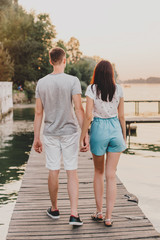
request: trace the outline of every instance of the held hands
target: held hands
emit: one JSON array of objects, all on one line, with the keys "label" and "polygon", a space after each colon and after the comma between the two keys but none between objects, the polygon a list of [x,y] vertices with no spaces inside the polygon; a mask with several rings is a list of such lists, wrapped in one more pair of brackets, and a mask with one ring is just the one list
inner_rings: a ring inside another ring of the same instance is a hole
[{"label": "held hands", "polygon": [[38,140],[34,139],[33,146],[35,151],[39,153],[43,152],[42,151],[42,143],[39,138]]},{"label": "held hands", "polygon": [[89,149],[89,137],[87,133],[85,137],[83,140],[80,136],[80,152],[87,152]]}]

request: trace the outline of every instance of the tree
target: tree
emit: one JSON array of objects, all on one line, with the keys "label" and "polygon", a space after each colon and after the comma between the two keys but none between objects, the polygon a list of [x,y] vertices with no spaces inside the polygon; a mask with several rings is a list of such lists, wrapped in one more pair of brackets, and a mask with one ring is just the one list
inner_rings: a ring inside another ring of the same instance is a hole
[{"label": "tree", "polygon": [[7,50],[4,50],[4,48],[2,44],[0,44],[0,81],[11,81],[12,77],[14,73],[14,65],[9,54]]},{"label": "tree", "polygon": [[12,0],[0,0],[0,13],[10,6],[12,2]]},{"label": "tree", "polygon": [[89,57],[86,57],[82,58],[75,64],[77,68],[81,74],[81,76],[80,80],[84,82],[88,85],[89,85],[92,77],[94,68],[95,68],[96,62],[95,60]]},{"label": "tree", "polygon": [[82,56],[82,52],[79,49],[80,45],[79,40],[73,37],[71,37],[67,44],[67,51],[69,55],[68,62],[75,63],[80,60],[81,56]]},{"label": "tree", "polygon": [[66,53],[66,59],[70,58],[69,57],[69,53],[68,55],[66,43],[62,40],[60,40],[56,43],[56,47],[60,47],[60,48],[64,49],[64,50]]},{"label": "tree", "polygon": [[28,13],[20,6],[15,2],[5,13],[0,24],[0,42],[3,42],[4,48],[7,49],[15,65],[15,70],[14,75],[12,80],[14,84],[22,84],[23,87],[25,81],[35,81],[52,71],[52,68],[49,63],[49,56],[48,51],[52,45],[52,41],[56,34],[55,29],[50,20],[49,15],[45,14],[40,14],[36,16],[32,13]]},{"label": "tree", "polygon": [[79,79],[81,83],[82,91],[82,96],[84,96],[84,94],[88,85],[89,85],[91,80],[94,68],[96,64],[96,61],[94,59],[87,57],[83,57],[85,58],[82,58],[78,61],[75,63],[68,63],[66,67],[65,72],[74,76],[77,76]]}]

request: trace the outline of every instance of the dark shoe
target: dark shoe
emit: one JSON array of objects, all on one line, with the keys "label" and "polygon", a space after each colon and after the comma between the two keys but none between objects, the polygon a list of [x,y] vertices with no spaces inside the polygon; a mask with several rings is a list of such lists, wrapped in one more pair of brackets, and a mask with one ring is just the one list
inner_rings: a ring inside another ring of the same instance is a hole
[{"label": "dark shoe", "polygon": [[[95,221],[101,221],[99,222],[103,221],[103,220],[102,212],[96,212],[91,215],[91,219]],[[102,217],[98,217],[101,215]]]},{"label": "dark shoe", "polygon": [[53,219],[59,219],[60,217],[60,215],[59,210],[56,210],[52,211],[51,208],[51,206],[48,210],[47,208],[47,215],[51,217]]},{"label": "dark shoe", "polygon": [[79,214],[78,217],[76,217],[72,215],[71,214],[69,221],[69,223],[70,225],[79,226],[83,225],[83,223],[80,219]]},{"label": "dark shoe", "polygon": [[[112,219],[105,219],[104,222],[105,227],[112,227],[113,223],[111,220]],[[107,223],[108,221],[108,225]]]}]

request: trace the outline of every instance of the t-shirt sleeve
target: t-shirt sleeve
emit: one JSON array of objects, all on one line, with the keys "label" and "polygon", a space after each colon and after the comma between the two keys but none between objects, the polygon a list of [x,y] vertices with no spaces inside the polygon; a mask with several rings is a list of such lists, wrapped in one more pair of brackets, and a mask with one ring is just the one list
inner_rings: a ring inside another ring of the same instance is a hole
[{"label": "t-shirt sleeve", "polygon": [[85,96],[87,96],[91,98],[91,99],[95,99],[95,97],[91,87],[91,85],[89,85],[86,90]]},{"label": "t-shirt sleeve", "polygon": [[119,85],[118,86],[118,94],[120,98],[123,98],[124,96],[122,87]]},{"label": "t-shirt sleeve", "polygon": [[72,89],[72,95],[81,94],[82,94],[81,85],[79,79],[76,77],[75,77]]},{"label": "t-shirt sleeve", "polygon": [[39,87],[38,82],[36,87],[35,94],[35,98],[40,98],[39,89]]}]

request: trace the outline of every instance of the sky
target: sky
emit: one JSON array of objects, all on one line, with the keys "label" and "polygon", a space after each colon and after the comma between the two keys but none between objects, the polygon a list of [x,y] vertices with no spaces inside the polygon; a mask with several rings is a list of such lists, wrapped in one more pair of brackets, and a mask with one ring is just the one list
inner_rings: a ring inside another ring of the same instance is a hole
[{"label": "sky", "polygon": [[19,0],[19,4],[23,6],[28,11],[34,10],[37,13],[48,13],[53,24],[56,28],[57,36],[57,40],[61,39],[67,42],[72,36],[77,38],[80,43],[80,49],[85,56],[99,56],[115,64],[120,80],[124,80],[140,78],[156,77],[160,77],[160,0],[41,0]]}]

